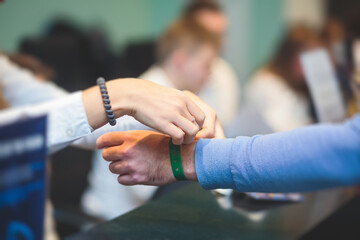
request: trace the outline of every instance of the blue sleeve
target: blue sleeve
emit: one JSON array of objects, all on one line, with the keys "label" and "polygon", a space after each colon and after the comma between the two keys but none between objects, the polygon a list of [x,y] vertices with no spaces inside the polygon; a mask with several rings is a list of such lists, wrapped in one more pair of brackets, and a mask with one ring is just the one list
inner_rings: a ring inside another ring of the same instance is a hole
[{"label": "blue sleeve", "polygon": [[360,113],[357,116],[343,124],[332,124],[317,125],[301,128],[291,131],[261,136],[247,137],[238,137],[234,139],[202,139],[197,142],[195,157],[195,165],[198,179],[203,188],[207,189],[224,188],[231,188],[245,192],[288,192],[309,191],[326,188],[358,184],[360,183]]}]

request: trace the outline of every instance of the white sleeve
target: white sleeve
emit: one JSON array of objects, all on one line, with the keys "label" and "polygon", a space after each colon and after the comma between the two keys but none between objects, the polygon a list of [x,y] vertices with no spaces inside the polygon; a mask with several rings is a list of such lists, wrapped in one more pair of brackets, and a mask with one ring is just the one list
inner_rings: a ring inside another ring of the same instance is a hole
[{"label": "white sleeve", "polygon": [[68,95],[68,93],[63,89],[51,82],[42,82],[37,79],[32,73],[25,69],[19,67],[8,60],[6,56],[0,54],[0,86],[1,86],[3,95],[5,99],[11,107],[15,107],[41,103],[46,101],[51,100]]},{"label": "white sleeve", "polygon": [[88,122],[83,105],[81,92],[76,92],[65,97],[61,98],[42,104],[18,108],[14,108],[0,112],[0,124],[16,121],[27,118],[46,114],[48,116],[47,123],[47,145],[49,154],[53,153],[72,143],[75,140],[88,135],[92,132],[92,129]]}]

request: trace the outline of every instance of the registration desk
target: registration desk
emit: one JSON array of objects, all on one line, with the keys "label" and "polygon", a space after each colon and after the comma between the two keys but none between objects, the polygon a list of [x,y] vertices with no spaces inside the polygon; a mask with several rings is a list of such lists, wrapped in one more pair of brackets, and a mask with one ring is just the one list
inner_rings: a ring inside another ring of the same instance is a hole
[{"label": "registration desk", "polygon": [[[69,240],[112,239],[210,239],[296,239],[309,237],[312,230],[323,223],[337,212],[355,199],[353,189],[336,189],[304,194],[304,201],[299,203],[287,203],[259,202],[248,198],[241,194],[234,194],[229,197],[224,197],[209,191],[205,191],[197,183],[192,183],[165,196],[117,218],[99,225],[91,229],[68,238]],[[360,229],[360,220],[358,226]]]}]

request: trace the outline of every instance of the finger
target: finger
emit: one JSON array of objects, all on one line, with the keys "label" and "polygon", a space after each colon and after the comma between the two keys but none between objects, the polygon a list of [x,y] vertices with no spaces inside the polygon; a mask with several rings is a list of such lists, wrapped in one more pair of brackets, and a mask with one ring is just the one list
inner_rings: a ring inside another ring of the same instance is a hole
[{"label": "finger", "polygon": [[206,120],[203,127],[200,131],[199,131],[196,137],[199,138],[213,138],[215,135],[215,128],[211,126],[214,124],[209,124]]},{"label": "finger", "polygon": [[199,126],[191,121],[190,121],[182,116],[177,116],[174,120],[174,124],[177,126],[182,129],[182,130],[185,134],[183,143],[187,144],[191,143],[194,139],[199,130]]},{"label": "finger", "polygon": [[169,135],[172,139],[173,143],[177,145],[181,145],[182,144],[184,140],[184,136],[185,134],[180,128],[176,126],[172,123],[168,123],[168,124],[165,128],[164,127],[162,132]]},{"label": "finger", "polygon": [[198,138],[214,138],[216,134],[215,129],[216,128],[210,128],[206,126],[206,127],[204,126],[198,133],[196,136]]},{"label": "finger", "polygon": [[194,117],[196,122],[201,130],[201,127],[202,129],[205,119],[205,114],[198,105],[197,105],[192,101],[189,98],[189,101],[187,101],[187,108],[190,114]]},{"label": "finger", "polygon": [[216,123],[217,119],[216,114],[208,114],[208,115],[205,120],[203,127],[199,132],[197,135],[198,138],[213,138],[215,137],[216,129]]},{"label": "finger", "polygon": [[222,139],[226,138],[224,131],[221,124],[219,120],[217,120],[216,123],[215,134],[215,138]]},{"label": "finger", "polygon": [[112,173],[121,175],[125,175],[129,173],[130,171],[130,170],[126,161],[114,161],[109,164],[109,169]]},{"label": "finger", "polygon": [[131,175],[127,174],[126,175],[122,175],[118,176],[118,182],[123,185],[130,186],[135,185],[136,183],[132,177]]},{"label": "finger", "polygon": [[97,148],[99,149],[107,147],[120,145],[123,144],[124,140],[123,139],[123,134],[120,132],[111,132],[103,135],[97,139],[96,144]]},{"label": "finger", "polygon": [[184,107],[181,112],[181,115],[190,121],[194,124],[198,126],[196,127],[199,127],[198,122],[197,124],[196,118],[192,115],[190,113],[188,109],[187,110],[187,106],[184,110]]},{"label": "finger", "polygon": [[120,160],[124,157],[124,153],[122,149],[121,145],[119,146],[109,147],[103,150],[102,155],[103,158],[107,161],[115,161]]}]

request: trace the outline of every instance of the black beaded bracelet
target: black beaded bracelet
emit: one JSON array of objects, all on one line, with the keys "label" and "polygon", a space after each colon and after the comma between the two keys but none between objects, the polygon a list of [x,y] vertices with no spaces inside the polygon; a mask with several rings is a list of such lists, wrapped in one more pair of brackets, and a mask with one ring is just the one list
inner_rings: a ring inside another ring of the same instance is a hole
[{"label": "black beaded bracelet", "polygon": [[103,103],[105,110],[106,114],[109,124],[113,126],[116,125],[116,121],[115,116],[111,108],[108,92],[106,86],[105,79],[101,77],[100,76],[97,80],[97,85],[99,85]]}]

